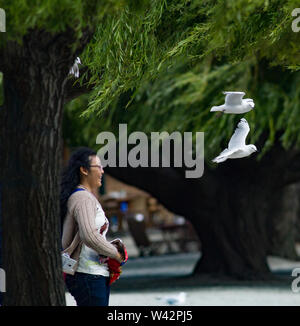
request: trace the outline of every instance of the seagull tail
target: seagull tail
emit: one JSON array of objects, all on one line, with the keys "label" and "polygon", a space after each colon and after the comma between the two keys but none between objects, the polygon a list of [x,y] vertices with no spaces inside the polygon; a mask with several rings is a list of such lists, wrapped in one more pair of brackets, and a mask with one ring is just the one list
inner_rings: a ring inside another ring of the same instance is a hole
[{"label": "seagull tail", "polygon": [[218,156],[211,161],[215,163],[220,163],[226,161],[227,159],[227,157],[225,156]]},{"label": "seagull tail", "polygon": [[210,111],[211,112],[223,111],[221,107],[219,106],[213,106]]}]

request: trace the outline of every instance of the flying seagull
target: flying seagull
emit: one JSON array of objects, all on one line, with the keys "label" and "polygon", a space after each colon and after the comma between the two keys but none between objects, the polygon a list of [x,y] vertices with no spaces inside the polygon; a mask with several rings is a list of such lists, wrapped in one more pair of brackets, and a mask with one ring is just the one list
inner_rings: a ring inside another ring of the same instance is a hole
[{"label": "flying seagull", "polygon": [[225,113],[241,114],[244,113],[251,111],[254,107],[255,105],[253,100],[251,99],[242,99],[245,94],[244,92],[238,92],[224,91],[226,92],[222,92],[226,95],[225,100],[225,104],[218,106],[213,106],[210,111],[211,112],[215,112],[217,111]]},{"label": "flying seagull", "polygon": [[228,159],[233,159],[246,157],[257,151],[256,145],[251,144],[246,146],[245,141],[247,136],[250,130],[249,125],[246,119],[242,118],[239,122],[235,131],[230,140],[228,144],[228,148],[223,151],[215,158],[212,161],[216,163],[220,163],[225,161]]}]

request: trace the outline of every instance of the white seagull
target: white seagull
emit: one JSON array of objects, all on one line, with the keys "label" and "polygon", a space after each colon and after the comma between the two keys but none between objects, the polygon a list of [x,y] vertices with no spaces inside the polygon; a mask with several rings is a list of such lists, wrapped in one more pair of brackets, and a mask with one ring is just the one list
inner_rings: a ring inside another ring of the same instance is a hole
[{"label": "white seagull", "polygon": [[185,292],[181,292],[177,295],[173,295],[165,296],[156,297],[157,300],[161,301],[165,304],[172,305],[180,305],[184,303],[186,299],[186,294]]},{"label": "white seagull", "polygon": [[235,131],[230,140],[228,144],[228,148],[223,151],[215,158],[212,161],[216,163],[220,163],[225,161],[228,159],[233,159],[246,157],[257,151],[256,145],[251,144],[246,146],[245,141],[247,136],[250,130],[249,125],[246,119],[242,118],[239,122]]},{"label": "white seagull", "polygon": [[79,57],[78,56],[75,60],[75,61],[73,65],[70,69],[69,74],[71,74],[75,76],[77,78],[79,78],[79,69],[78,64],[81,64],[81,61]]},{"label": "white seagull", "polygon": [[241,114],[244,113],[251,111],[254,107],[255,105],[253,100],[251,99],[242,99],[245,94],[244,92],[240,92],[224,91],[226,92],[222,92],[226,95],[225,100],[225,104],[218,106],[213,106],[210,111],[210,112],[214,112],[219,111],[225,113]]}]

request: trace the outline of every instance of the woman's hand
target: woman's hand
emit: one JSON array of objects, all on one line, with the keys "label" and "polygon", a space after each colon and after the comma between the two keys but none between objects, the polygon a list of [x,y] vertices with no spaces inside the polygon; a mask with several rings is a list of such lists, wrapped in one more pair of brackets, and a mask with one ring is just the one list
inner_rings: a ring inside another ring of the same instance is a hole
[{"label": "woman's hand", "polygon": [[122,263],[124,261],[123,254],[122,256],[120,252],[118,252],[118,258],[117,259],[119,263]]},{"label": "woman's hand", "polygon": [[110,242],[117,248],[119,256],[117,260],[121,265],[125,264],[127,262],[128,258],[128,256],[126,248],[124,244],[121,239],[116,239]]}]

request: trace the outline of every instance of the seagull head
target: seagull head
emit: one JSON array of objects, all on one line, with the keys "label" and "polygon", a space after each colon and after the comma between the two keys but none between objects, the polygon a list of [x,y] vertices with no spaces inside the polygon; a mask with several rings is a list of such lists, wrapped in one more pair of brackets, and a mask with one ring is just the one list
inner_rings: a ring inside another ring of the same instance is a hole
[{"label": "seagull head", "polygon": [[246,105],[248,105],[250,110],[253,109],[254,109],[255,105],[253,99],[247,99],[249,98],[243,100],[248,104]]},{"label": "seagull head", "polygon": [[256,152],[258,152],[258,150],[256,146],[252,144],[248,145],[248,147],[249,148],[251,153]]}]

